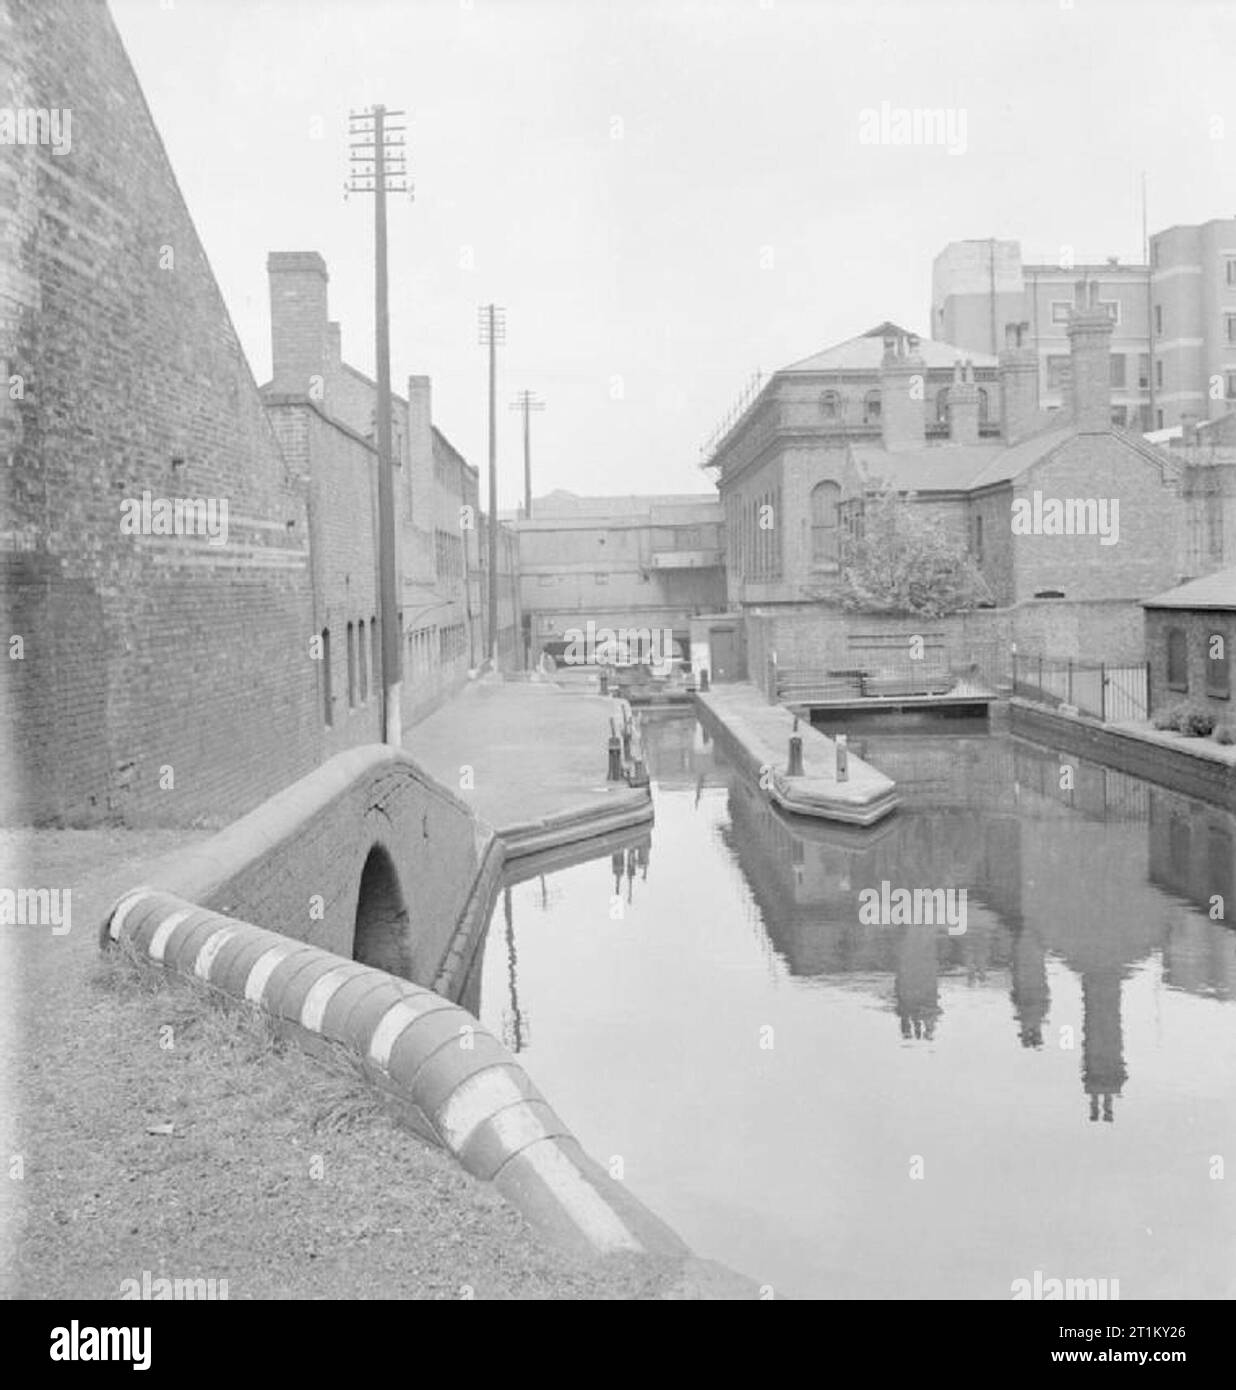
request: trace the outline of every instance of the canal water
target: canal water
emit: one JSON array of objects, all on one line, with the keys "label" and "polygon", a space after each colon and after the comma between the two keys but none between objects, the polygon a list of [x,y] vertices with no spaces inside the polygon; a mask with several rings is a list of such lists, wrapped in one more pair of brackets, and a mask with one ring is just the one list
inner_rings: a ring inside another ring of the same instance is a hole
[{"label": "canal water", "polygon": [[[514,1051],[580,1141],[703,1255],[721,1260],[781,1294],[833,1298],[1010,1298],[1016,1279],[1119,1279],[1119,1298],[1232,1297],[1236,1280],[1236,930],[1209,916],[1216,895],[1236,915],[1236,817],[1129,776],[971,724],[850,730],[852,749],[898,780],[904,804],[884,825],[862,832],[784,818],[727,761],[692,715],[645,717],[656,826],[613,842],[584,862],[516,865],[498,900],[466,1000]],[[860,892],[890,888],[967,889],[965,929],[861,922]]]}]

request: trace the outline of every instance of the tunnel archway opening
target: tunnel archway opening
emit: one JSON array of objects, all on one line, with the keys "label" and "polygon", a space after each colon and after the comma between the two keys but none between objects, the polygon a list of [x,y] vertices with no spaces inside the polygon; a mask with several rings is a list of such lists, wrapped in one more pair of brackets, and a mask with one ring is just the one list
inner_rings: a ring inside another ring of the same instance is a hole
[{"label": "tunnel archway opening", "polygon": [[353,958],[358,962],[407,978],[411,978],[412,952],[409,916],[392,861],[387,851],[380,846],[374,846],[369,853],[362,872],[358,896],[354,933]]}]

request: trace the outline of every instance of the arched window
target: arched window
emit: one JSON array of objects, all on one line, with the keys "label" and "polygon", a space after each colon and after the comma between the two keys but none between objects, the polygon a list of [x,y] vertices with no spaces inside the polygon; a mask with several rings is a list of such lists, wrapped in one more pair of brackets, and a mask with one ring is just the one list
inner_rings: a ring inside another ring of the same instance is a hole
[{"label": "arched window", "polygon": [[332,687],[330,633],[328,628],[324,628],[321,633],[321,644],[322,648],[321,659],[323,679],[322,687],[324,718],[324,724],[330,728],[333,722],[332,700],[333,702]]},{"label": "arched window", "polygon": [[368,662],[366,648],[366,626],[364,620],[360,620],[358,627],[358,649],[359,697],[362,704],[366,703],[368,696]]},{"label": "arched window", "polygon": [[1188,670],[1186,634],[1182,628],[1173,627],[1167,631],[1167,669],[1166,682],[1169,689],[1188,692]]},{"label": "arched window", "polygon": [[949,387],[944,387],[937,392],[935,400],[936,410],[936,422],[942,424],[947,424],[949,419]]},{"label": "arched window", "polygon": [[864,398],[864,424],[871,424],[879,423],[881,416],[881,397],[879,389],[871,389]]},{"label": "arched window", "polygon": [[841,488],[836,482],[826,481],[816,485],[811,494],[812,562],[816,564],[835,562],[838,556],[838,510]]},{"label": "arched window", "polygon": [[825,390],[820,397],[820,409],[822,417],[828,421],[838,421],[841,416],[841,398],[838,392],[833,390]]},{"label": "arched window", "polygon": [[356,704],[356,664],[355,631],[353,622],[348,622],[346,628],[347,673],[348,681],[348,700],[349,708],[354,708]]},{"label": "arched window", "polygon": [[376,615],[372,615],[370,622],[370,638],[372,665],[372,683],[375,693],[382,688],[381,663],[381,655],[379,633]]},{"label": "arched window", "polygon": [[989,422],[989,397],[987,389],[980,387],[978,390],[978,418],[980,426]]}]

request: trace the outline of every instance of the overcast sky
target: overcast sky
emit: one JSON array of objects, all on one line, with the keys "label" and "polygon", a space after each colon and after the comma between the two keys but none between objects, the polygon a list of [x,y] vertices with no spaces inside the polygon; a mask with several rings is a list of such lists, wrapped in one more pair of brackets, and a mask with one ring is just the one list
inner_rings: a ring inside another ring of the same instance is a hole
[{"label": "overcast sky", "polygon": [[[499,359],[501,507],[513,506],[523,484],[518,419],[505,405],[523,387],[542,394],[548,410],[534,419],[535,492],[694,491],[709,485],[698,450],[757,367],[767,372],[889,318],[927,332],[932,258],[950,239],[1017,237],[1027,260],[1055,260],[1066,243],[1080,259],[1141,256],[1140,171],[1148,173],[1151,229],[1236,214],[1236,5],[1189,0],[1002,0],[843,4],[812,0],[268,0],[110,0],[113,11],[258,381],[270,376],[267,251],[318,249],[330,268],[331,316],[342,321],[345,357],[372,372],[372,197],[344,198],[348,111],[378,102],[407,110],[409,166],[416,199],[391,202],[392,359],[397,390],[412,372],[433,376],[435,422],[474,464],[486,464],[486,364],[476,333],[476,306],[491,299],[507,308],[507,344]],[[883,104],[954,111],[954,148],[863,143],[863,112]]]}]

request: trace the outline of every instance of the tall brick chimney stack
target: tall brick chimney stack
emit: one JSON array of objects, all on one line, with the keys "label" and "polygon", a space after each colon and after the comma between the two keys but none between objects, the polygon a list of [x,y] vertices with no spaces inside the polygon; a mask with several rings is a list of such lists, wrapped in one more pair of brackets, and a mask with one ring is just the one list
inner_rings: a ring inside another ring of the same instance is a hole
[{"label": "tall brick chimney stack", "polygon": [[1039,367],[1037,355],[1029,342],[1029,323],[1023,322],[1006,324],[1006,346],[998,355],[998,373],[1001,395],[1001,416],[1005,443],[1012,445],[1033,433],[1038,426],[1039,396]]},{"label": "tall brick chimney stack", "polygon": [[977,444],[979,437],[979,389],[975,381],[972,361],[958,359],[954,366],[954,378],[948,394],[949,422],[949,433],[951,442],[959,444]]},{"label": "tall brick chimney stack", "polygon": [[1075,288],[1075,302],[1067,330],[1070,346],[1072,385],[1073,422],[1079,430],[1087,432],[1107,431],[1111,426],[1111,383],[1110,344],[1114,326],[1111,316],[1099,302],[1100,287],[1097,281],[1078,281]]},{"label": "tall brick chimney stack", "polygon": [[918,351],[918,338],[912,335],[903,337],[889,334],[884,339],[884,354],[880,367],[881,423],[884,447],[891,452],[924,447],[926,439],[924,402],[926,375],[925,363]]},{"label": "tall brick chimney stack", "polygon": [[[272,343],[272,392],[309,396],[315,384],[314,378],[326,379],[328,331],[327,294],[328,276],[324,260],[318,252],[272,252],[268,257]],[[313,391],[315,399],[322,400],[322,392]]]}]

